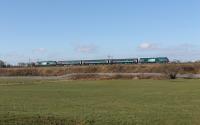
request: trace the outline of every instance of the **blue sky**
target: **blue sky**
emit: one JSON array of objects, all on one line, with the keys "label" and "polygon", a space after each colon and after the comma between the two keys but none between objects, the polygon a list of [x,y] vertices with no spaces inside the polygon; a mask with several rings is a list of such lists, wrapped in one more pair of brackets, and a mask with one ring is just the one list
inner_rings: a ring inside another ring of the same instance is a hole
[{"label": "blue sky", "polygon": [[12,63],[31,60],[31,61],[42,60],[60,60],[83,59],[93,59],[106,58],[111,55],[114,58],[139,57],[167,56],[171,59],[190,60],[200,60],[200,0],[0,0],[0,59]]}]

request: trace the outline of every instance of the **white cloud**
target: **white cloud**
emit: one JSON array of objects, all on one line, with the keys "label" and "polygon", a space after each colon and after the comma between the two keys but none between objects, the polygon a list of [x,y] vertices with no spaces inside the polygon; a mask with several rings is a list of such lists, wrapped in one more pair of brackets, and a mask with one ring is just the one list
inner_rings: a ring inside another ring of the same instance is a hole
[{"label": "white cloud", "polygon": [[151,43],[145,42],[143,44],[142,42],[139,46],[139,49],[147,50],[156,49],[158,47],[156,45]]}]

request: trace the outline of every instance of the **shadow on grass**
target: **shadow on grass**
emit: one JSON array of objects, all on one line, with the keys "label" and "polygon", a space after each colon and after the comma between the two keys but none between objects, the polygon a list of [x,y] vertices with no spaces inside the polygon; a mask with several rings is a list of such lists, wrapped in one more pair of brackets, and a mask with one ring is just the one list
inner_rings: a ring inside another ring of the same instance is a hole
[{"label": "shadow on grass", "polygon": [[29,117],[16,116],[12,115],[12,116],[5,115],[0,117],[0,125],[93,125],[95,122],[92,120],[82,120],[66,118],[62,118],[50,116],[45,117],[41,116]]}]

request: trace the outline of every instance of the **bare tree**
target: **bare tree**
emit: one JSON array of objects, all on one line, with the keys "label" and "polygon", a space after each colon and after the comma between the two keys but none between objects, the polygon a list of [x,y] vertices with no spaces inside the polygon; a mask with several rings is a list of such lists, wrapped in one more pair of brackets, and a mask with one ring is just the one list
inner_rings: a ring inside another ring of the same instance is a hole
[{"label": "bare tree", "polygon": [[182,70],[181,66],[178,64],[166,64],[165,66],[164,64],[162,71],[163,69],[164,74],[168,77],[166,78],[172,79],[176,79],[177,78],[177,74],[181,72]]},{"label": "bare tree", "polygon": [[0,68],[5,67],[5,62],[4,62],[0,60]]}]

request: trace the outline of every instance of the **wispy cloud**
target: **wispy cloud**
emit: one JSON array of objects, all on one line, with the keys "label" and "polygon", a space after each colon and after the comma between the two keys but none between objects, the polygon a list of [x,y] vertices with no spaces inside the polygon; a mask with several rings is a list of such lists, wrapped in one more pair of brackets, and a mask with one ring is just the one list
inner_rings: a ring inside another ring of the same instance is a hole
[{"label": "wispy cloud", "polygon": [[180,56],[183,60],[183,58],[187,59],[194,58],[200,58],[200,46],[188,43],[184,43],[186,44],[182,44],[171,46],[164,47],[159,51],[162,53],[169,56],[174,57],[179,57],[180,59]]},{"label": "wispy cloud", "polygon": [[87,44],[85,45],[76,45],[75,47],[75,51],[81,53],[93,53],[97,51],[97,46],[93,44]]},{"label": "wispy cloud", "polygon": [[37,48],[32,50],[34,51],[32,52],[37,53],[44,53],[48,51],[44,48]]},{"label": "wispy cloud", "polygon": [[19,62],[27,60],[25,61],[27,61],[30,59],[24,55],[25,54],[14,52],[16,51],[11,51],[13,52],[8,52],[4,54],[1,55],[1,58],[5,61],[9,63],[17,64]]},{"label": "wispy cloud", "polygon": [[[188,60],[196,60],[200,59],[200,46],[190,43],[177,44],[171,45],[165,45],[165,46],[160,43],[156,44],[148,43],[141,43],[139,46],[139,50],[143,55],[144,56],[148,56],[152,55],[157,56],[168,56],[168,57],[173,59]],[[144,50],[148,50],[149,51],[144,51]]]}]

